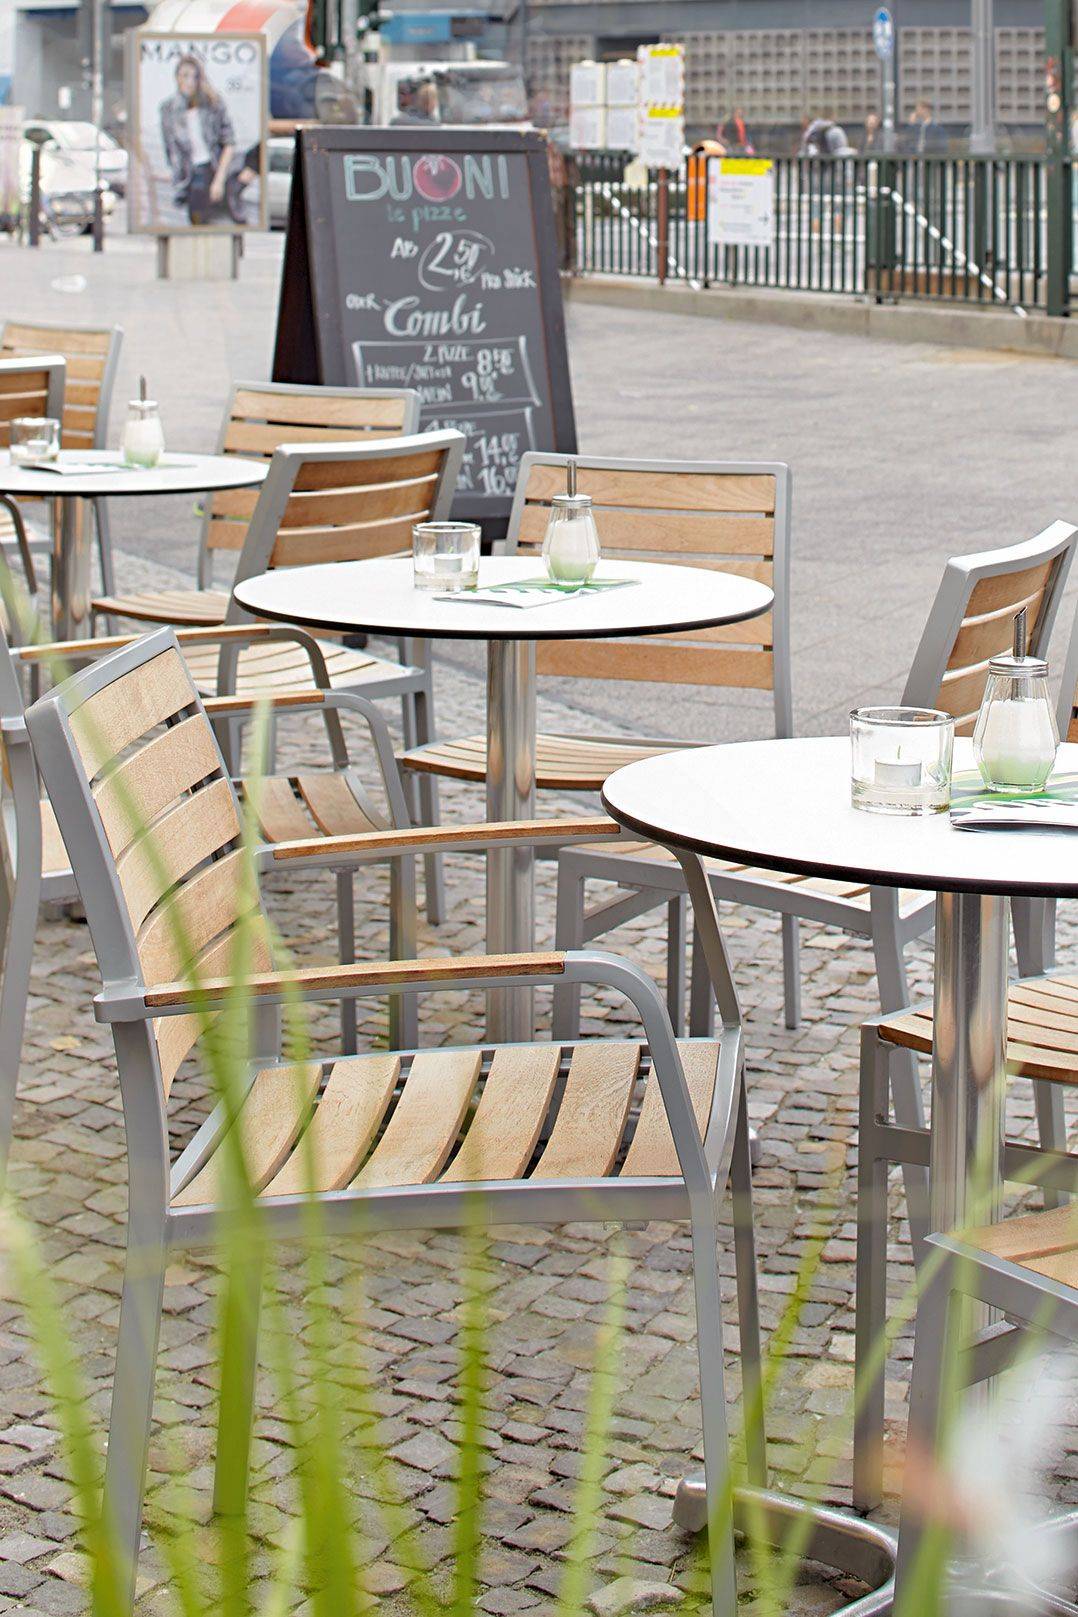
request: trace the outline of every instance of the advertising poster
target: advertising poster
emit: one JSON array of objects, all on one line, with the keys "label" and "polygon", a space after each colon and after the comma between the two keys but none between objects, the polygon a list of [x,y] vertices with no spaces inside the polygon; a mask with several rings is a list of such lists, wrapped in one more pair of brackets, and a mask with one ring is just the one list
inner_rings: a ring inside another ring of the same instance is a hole
[{"label": "advertising poster", "polygon": [[268,90],[265,40],[261,34],[171,34],[142,28],[129,35],[128,82],[130,146],[129,227],[134,232],[174,235],[195,231],[232,233],[265,227],[265,181]]}]

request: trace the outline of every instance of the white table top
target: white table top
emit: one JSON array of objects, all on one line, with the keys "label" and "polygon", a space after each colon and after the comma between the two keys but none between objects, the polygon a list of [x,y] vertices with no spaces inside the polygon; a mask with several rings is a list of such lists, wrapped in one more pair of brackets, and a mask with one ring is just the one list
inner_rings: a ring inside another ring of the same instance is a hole
[{"label": "white table top", "polygon": [[[236,602],[256,615],[322,629],[372,631],[434,639],[511,640],[564,639],[656,633],[711,626],[750,618],[767,611],[773,599],[771,590],[756,581],[722,572],[657,563],[600,562],[595,577],[639,577],[640,586],[583,594],[527,609],[468,601],[443,600],[414,587],[412,559],[403,557],[280,569],[253,577],[234,587]],[[540,557],[484,557],[480,564],[479,585],[544,576]]]},{"label": "white table top", "polygon": [[[954,830],[946,813],[920,818],[886,816],[853,809],[850,799],[851,753],[848,737],[758,741],[687,750],[631,764],[608,777],[601,798],[612,817],[659,842],[772,869],[889,886],[1030,896],[1072,896],[1078,894],[1078,841],[1072,832],[1039,830],[975,832]],[[955,740],[954,772],[974,769],[970,740]],[[1061,746],[1056,773],[1078,772],[1078,744]]]},{"label": "white table top", "polygon": [[61,451],[62,462],[85,464],[86,474],[59,474],[46,469],[11,464],[9,451],[0,451],[0,493],[55,497],[138,496],[192,493],[256,485],[264,480],[270,463],[232,455],[197,455],[178,451],[165,455],[164,460],[152,469],[127,468],[121,465],[119,451]]}]

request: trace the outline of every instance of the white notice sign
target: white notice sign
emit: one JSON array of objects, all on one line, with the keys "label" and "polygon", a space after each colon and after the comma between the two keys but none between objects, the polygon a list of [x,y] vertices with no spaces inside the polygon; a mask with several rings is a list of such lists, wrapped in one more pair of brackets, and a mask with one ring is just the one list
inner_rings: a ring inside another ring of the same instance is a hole
[{"label": "white notice sign", "polygon": [[603,64],[592,61],[582,61],[573,65],[570,72],[570,100],[572,105],[589,106],[601,106],[605,100],[604,89],[605,70]]},{"label": "white notice sign", "polygon": [[570,112],[570,148],[576,151],[603,149],[607,144],[605,133],[605,109],[601,106],[581,106],[573,103]]},{"label": "white notice sign", "polygon": [[607,105],[606,112],[605,144],[611,151],[636,151],[639,135],[637,110],[635,106]]},{"label": "white notice sign", "polygon": [[646,105],[658,105],[679,108],[683,106],[684,92],[684,47],[679,44],[653,44],[638,47],[638,60],[640,65],[639,100]]},{"label": "white notice sign", "polygon": [[707,222],[709,239],[721,245],[744,245],[767,248],[772,247],[774,235],[774,178],[772,161],[765,159],[712,158],[708,164],[708,201]]},{"label": "white notice sign", "polygon": [[633,60],[624,59],[606,65],[606,100],[608,108],[615,106],[628,106],[635,107],[637,96],[637,63]]},{"label": "white notice sign", "polygon": [[647,108],[640,119],[638,157],[650,168],[679,169],[683,159],[684,137],[684,120],[680,110]]}]

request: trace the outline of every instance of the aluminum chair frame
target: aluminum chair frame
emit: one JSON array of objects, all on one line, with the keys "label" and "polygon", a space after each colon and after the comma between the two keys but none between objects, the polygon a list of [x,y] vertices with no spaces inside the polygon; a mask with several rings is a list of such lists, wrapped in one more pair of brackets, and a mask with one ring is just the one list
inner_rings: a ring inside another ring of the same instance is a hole
[{"label": "aluminum chair frame", "polygon": [[[3,965],[0,980],[0,1185],[6,1178],[37,928],[41,905],[77,901],[79,894],[72,868],[44,872],[41,813],[42,784],[29,739],[19,667],[34,669],[45,659],[75,664],[95,659],[136,642],[135,636],[24,648],[13,653],[0,629],[0,737],[6,762],[5,790],[0,801],[0,935]],[[284,718],[310,714],[324,722],[334,771],[343,775],[361,811],[374,827],[405,833],[411,825],[388,726],[376,706],[354,694],[318,689],[321,659],[315,642],[301,630],[260,624],[250,629],[196,629],[178,632],[179,645],[220,640],[299,642],[312,658],[312,689],[290,695],[275,706]],[[416,954],[414,862],[402,859],[393,869],[390,915],[390,956],[404,957]],[[346,712],[367,725],[386,800],[388,817],[372,803],[352,766],[341,722]],[[355,960],[354,872],[349,863],[324,866],[335,876],[339,959]],[[402,996],[391,1005],[391,1034],[402,1043],[417,1043],[416,1002]],[[249,717],[259,705],[255,698],[210,698],[203,704],[212,724],[227,723],[239,713]],[[346,1054],[356,1050],[355,1005],[342,1004],[342,1048]],[[272,714],[275,704],[270,697],[264,703]]]},{"label": "aluminum chair frame", "polygon": [[[466,446],[463,434],[450,430],[375,441],[369,444],[353,442],[333,445],[283,445],[275,451],[246,532],[243,548],[237,561],[233,585],[269,569],[274,546],[298,474],[306,464],[368,459],[392,462],[425,451],[446,449],[436,490],[430,506],[430,521],[448,516]],[[359,692],[370,700],[398,695],[402,703],[402,722],[406,746],[433,739],[435,732],[432,670],[427,642],[411,640],[401,642],[404,654],[416,658],[412,666],[402,665],[400,673],[379,681],[364,681]],[[436,855],[425,858],[425,892],[428,920],[438,926],[445,915],[444,886]],[[429,776],[414,788],[413,817],[433,826],[439,819],[437,785]],[[223,647],[219,665],[218,694],[235,689],[237,655]],[[233,593],[225,620],[227,625],[258,621],[238,604]]]},{"label": "aluminum chair frame", "polygon": [[[89,698],[177,644],[167,629],[90,666],[37,702],[27,715],[28,731],[76,871],[104,986],[94,999],[96,1016],[113,1028],[129,1156],[127,1248],[102,1511],[121,1551],[125,1599],[133,1602],[166,1261],[176,1249],[212,1245],[221,1213],[216,1207],[171,1208],[172,1197],[221,1124],[210,1119],[173,1167],[169,1160],[166,1106],[153,1024],[158,1017],[190,1014],[233,985],[203,983],[148,989],[111,854],[72,731],[72,717]],[[321,1233],[473,1225],[478,1211],[483,1222],[635,1221],[671,1217],[690,1224],[708,1497],[713,1521],[720,1522],[729,1459],[716,1218],[717,1200],[732,1173],[743,1340],[756,1346],[745,1359],[745,1377],[759,1374],[751,1195],[740,1017],[728,963],[718,986],[723,1026],[709,1119],[702,1135],[697,1126],[681,1059],[662,997],[641,968],[604,952],[508,957],[496,962],[503,987],[548,986],[558,974],[623,993],[639,1015],[681,1170],[677,1179],[443,1183],[319,1194]],[[341,968],[330,974],[281,972],[257,980],[259,1004],[274,1006],[297,994],[305,1002],[394,993],[411,971],[457,988],[486,987],[490,965],[482,958]],[[310,1238],[309,1197],[287,1196],[254,1205],[268,1236],[277,1239]],[[732,1533],[728,1527],[711,1546],[711,1588],[715,1617],[733,1617],[737,1606]],[[216,1503],[224,1512],[242,1509],[247,1476],[224,1483],[218,1473]],[[535,826],[496,828],[524,841],[535,840]],[[315,865],[344,851],[312,847]],[[205,711],[192,685],[190,714]],[[746,1379],[746,1407],[753,1407],[756,1392]],[[757,1472],[763,1460],[761,1428],[754,1463]],[[401,857],[381,845],[374,858]],[[484,845],[491,827],[481,827],[475,843]],[[249,1446],[251,1411],[247,1409],[244,1447]],[[229,779],[222,755],[220,778]]]},{"label": "aluminum chair frame", "polygon": [[[873,1361],[885,1327],[888,1223],[887,1182],[890,1165],[902,1166],[915,1262],[921,1263],[928,1226],[929,1137],[914,1054],[881,1037],[880,1031],[899,1006],[863,1023],[860,1055],[857,1229],[856,1362],[862,1366]],[[1042,1186],[1046,1207],[1058,1206],[1066,1195],[1078,1195],[1078,1156],[1068,1154],[1064,1084],[1032,1077],[1032,1087],[1040,1147],[1007,1145],[1005,1160],[1013,1177]],[[856,1402],[853,1487],[855,1504],[864,1511],[877,1508],[883,1496],[883,1445],[885,1426],[885,1366],[880,1363],[875,1374],[861,1381]],[[1018,980],[1025,984],[1049,974],[1055,961],[1055,900],[1019,898],[1011,901]],[[1068,734],[1078,690],[1078,611],[1071,628],[1057,710],[1060,735]],[[1038,635],[1036,655],[1045,656],[1051,627]],[[938,668],[938,658],[922,671],[929,680]],[[1056,605],[1067,576],[1061,569]],[[913,1086],[905,1077],[912,1066]]]},{"label": "aluminum chair frame", "polygon": [[[58,338],[70,331],[100,336],[108,332],[110,341],[106,351],[95,412],[92,447],[99,450],[107,448],[109,417],[124,333],[122,327],[69,326],[61,322],[36,321],[9,321],[0,326],[0,352],[9,325],[30,325],[36,330],[54,333]],[[92,500],[103,589],[110,594],[115,587],[108,502],[106,496]],[[48,542],[40,548],[50,548]],[[61,410],[56,419],[63,418]]]},{"label": "aluminum chair frame", "polygon": [[[910,1004],[903,952],[908,943],[934,926],[934,895],[900,895],[896,888],[871,888],[868,911],[849,899],[830,897],[806,887],[716,871],[710,875],[717,898],[774,911],[781,915],[786,1026],[795,1028],[800,1022],[800,975],[797,960],[797,918],[835,927],[872,941],[881,1007],[896,1012]],[[682,940],[673,932],[684,890],[678,866],[625,853],[573,849],[559,857],[556,940],[561,947],[577,947],[664,902],[670,907],[672,925],[669,945],[671,1009],[676,1028],[684,994]],[[903,705],[935,707],[956,635],[974,588],[982,580],[1059,558],[1034,628],[1035,655],[1045,654],[1073,555],[1078,530],[1059,521],[1025,544],[951,560],[947,563],[902,695]],[[789,533],[783,535],[783,567],[779,567],[779,522],[776,514],[775,655],[789,672]],[[1032,947],[1043,926],[1041,911],[1019,906],[1015,932],[1030,970],[1042,969]],[[630,892],[587,910],[584,900],[587,880],[611,881]],[[556,1004],[556,1031],[569,1034],[579,1024],[579,1001],[565,990]],[[704,1027],[706,983],[700,983],[698,949],[693,950],[695,1032]],[[897,1102],[912,1109],[912,1071]],[[776,702],[776,736],[792,734]]]},{"label": "aluminum chair frame", "polygon": [[[0,357],[0,376],[17,375],[21,372],[47,373],[45,410],[52,419],[61,419],[66,385],[66,361],[61,355],[45,353],[40,356]],[[0,495],[0,507],[11,516],[15,535],[14,547],[18,552],[27,587],[32,597],[37,595],[38,588],[33,550],[51,550],[52,541],[45,535],[32,535],[28,529],[18,501],[11,495]],[[9,587],[9,582],[6,578],[3,582],[3,598],[9,623],[14,625],[19,617]],[[0,553],[12,550],[11,541],[5,540],[0,547]]]},{"label": "aluminum chair frame", "polygon": [[[990,1379],[1032,1351],[1078,1345],[1078,1292],[1072,1286],[980,1247],[959,1233],[930,1235],[926,1242],[925,1280],[919,1297],[908,1425],[907,1452],[918,1454],[923,1469],[939,1456],[944,1419],[943,1394],[947,1378],[944,1367],[956,1363],[959,1388],[971,1387]],[[919,1508],[914,1493],[907,1487],[903,1498],[895,1583],[895,1610],[910,1611],[908,1590],[929,1523]],[[1016,1604],[1012,1568],[1000,1568],[1001,1579],[991,1578],[976,1591],[977,1609],[1032,1610],[1074,1614],[1076,1606],[1030,1584],[1025,1591],[1030,1601]],[[962,1317],[969,1299],[995,1311],[996,1321],[962,1339]],[[1072,1513],[1045,1524],[1045,1531],[1066,1534],[1072,1541],[1077,1521]]]}]

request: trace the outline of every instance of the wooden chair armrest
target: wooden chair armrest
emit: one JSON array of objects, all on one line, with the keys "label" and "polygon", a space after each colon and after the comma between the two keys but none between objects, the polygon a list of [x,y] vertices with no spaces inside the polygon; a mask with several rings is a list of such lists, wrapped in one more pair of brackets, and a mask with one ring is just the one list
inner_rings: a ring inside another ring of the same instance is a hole
[{"label": "wooden chair armrest", "polygon": [[[35,662],[69,658],[76,660],[92,658],[129,646],[143,636],[137,633],[103,636],[84,640],[63,642],[41,642],[19,648],[13,653],[24,661]],[[253,622],[239,625],[215,625],[175,630],[176,639],[181,645],[220,642],[246,642],[268,638],[281,626]],[[286,630],[287,637],[294,638],[294,633]]]},{"label": "wooden chair armrest", "polygon": [[212,978],[202,982],[173,982],[140,991],[106,990],[94,997],[95,1015],[100,1022],[132,1022],[162,1015],[187,1014],[200,1011],[238,991],[254,997],[317,999],[359,995],[388,988],[455,982],[484,982],[494,979],[548,980],[565,972],[566,955],[559,951],[539,951],[515,955],[435,956],[422,959],[320,966],[288,971],[254,973],[244,979]]},{"label": "wooden chair armrest", "polygon": [[460,851],[481,851],[489,847],[521,843],[543,845],[583,842],[622,836],[623,828],[609,817],[479,823],[439,827],[398,828],[359,834],[286,841],[271,845],[272,862],[302,860],[329,866],[344,859],[351,863],[449,849]]},{"label": "wooden chair armrest", "polygon": [[274,708],[304,708],[324,705],[328,692],[317,688],[306,690],[271,692],[252,697],[231,695],[204,698],[203,705],[208,717],[246,713],[265,707]]}]

